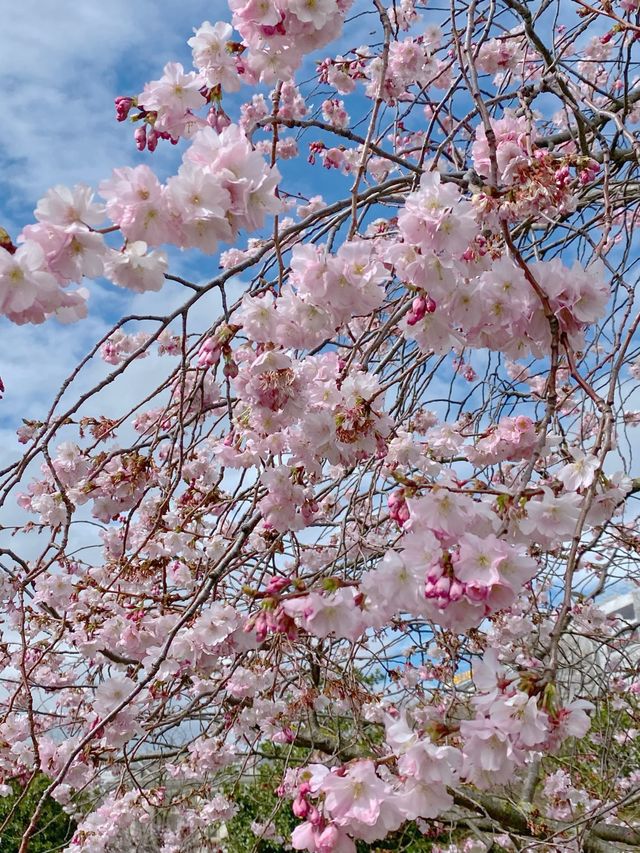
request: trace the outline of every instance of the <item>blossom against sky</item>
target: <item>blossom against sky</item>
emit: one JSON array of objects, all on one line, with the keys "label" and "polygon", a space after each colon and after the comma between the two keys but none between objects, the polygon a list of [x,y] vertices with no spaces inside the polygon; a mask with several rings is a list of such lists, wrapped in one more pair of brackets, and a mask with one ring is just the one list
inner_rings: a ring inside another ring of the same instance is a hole
[{"label": "blossom against sky", "polygon": [[[228,18],[228,8],[222,1],[186,0],[178,4],[164,4],[161,10],[152,0],[112,0],[81,4],[68,0],[55,3],[29,0],[13,5],[10,15],[4,16],[0,41],[0,112],[3,117],[3,133],[0,148],[0,224],[15,239],[21,228],[33,220],[33,208],[51,185],[85,183],[94,186],[110,175],[113,168],[148,161],[149,155],[136,152],[130,126],[116,123],[113,102],[116,95],[141,91],[146,80],[159,76],[165,63],[174,58],[190,66],[191,58],[187,40],[203,19]],[[7,388],[0,410],[0,461],[17,456],[15,429],[24,417],[41,417],[61,382],[107,329],[114,315],[153,309],[158,314],[171,307],[178,294],[170,288],[150,299],[92,281],[88,321],[66,327],[54,321],[41,326],[19,327],[0,317],[0,374]],[[170,171],[179,154],[168,144],[156,151],[151,165],[160,171]],[[150,362],[140,364],[141,375],[152,368]]]}]

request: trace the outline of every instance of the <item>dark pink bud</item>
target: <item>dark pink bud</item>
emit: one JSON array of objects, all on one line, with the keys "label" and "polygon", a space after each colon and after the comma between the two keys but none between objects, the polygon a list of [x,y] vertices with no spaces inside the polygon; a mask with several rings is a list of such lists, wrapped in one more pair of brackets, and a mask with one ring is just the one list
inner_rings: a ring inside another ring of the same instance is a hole
[{"label": "dark pink bud", "polygon": [[278,577],[274,577],[270,579],[270,580],[266,588],[266,593],[271,594],[278,593],[290,585],[290,580],[286,578]]},{"label": "dark pink bud", "polygon": [[398,489],[389,496],[388,501],[389,513],[391,518],[401,525],[408,519],[409,515],[408,508],[405,500],[404,489]]},{"label": "dark pink bud", "polygon": [[306,800],[299,793],[294,800],[292,806],[292,810],[295,816],[299,818],[306,818],[307,814],[309,813],[310,807]]},{"label": "dark pink bud", "polygon": [[232,379],[237,377],[239,373],[239,369],[237,364],[232,360],[225,362],[223,370],[225,377]]},{"label": "dark pink bud", "polygon": [[456,579],[454,579],[451,584],[449,592],[449,599],[453,602],[459,601],[462,597],[464,593],[464,587],[462,583]]},{"label": "dark pink bud", "polygon": [[137,128],[134,134],[135,143],[138,150],[143,151],[146,147],[147,142],[146,137],[146,126],[143,125]]},{"label": "dark pink bud", "polygon": [[422,295],[415,297],[412,303],[412,308],[411,312],[416,318],[415,323],[423,319],[426,313],[426,298]]},{"label": "dark pink bud", "polygon": [[451,583],[448,577],[443,576],[436,582],[435,587],[435,591],[436,597],[446,600],[448,600],[449,596],[449,592]]},{"label": "dark pink bud", "polygon": [[116,109],[116,117],[119,122],[125,121],[133,105],[133,99],[129,97],[119,96],[114,101]]}]

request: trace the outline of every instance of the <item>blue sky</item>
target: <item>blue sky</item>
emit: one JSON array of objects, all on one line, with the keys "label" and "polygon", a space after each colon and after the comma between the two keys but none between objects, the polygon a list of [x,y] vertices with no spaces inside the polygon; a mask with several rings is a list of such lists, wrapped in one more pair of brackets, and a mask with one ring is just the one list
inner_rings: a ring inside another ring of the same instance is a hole
[{"label": "blue sky", "polygon": [[50,3],[39,0],[26,0],[13,6],[10,15],[4,17],[0,61],[0,107],[3,116],[2,163],[0,214],[9,225],[20,225],[40,195],[53,183],[97,182],[113,168],[136,160],[127,129],[114,122],[113,97],[127,91],[140,92],[145,81],[160,76],[163,65],[174,58],[190,65],[190,51],[186,44],[193,28],[209,17],[227,17],[227,6],[221,1],[185,0],[178,4],[164,4],[161,13],[154,0],[103,0],[99,3],[78,3],[72,0]]},{"label": "blue sky", "polygon": [[[32,221],[36,201],[54,184],[86,183],[95,186],[116,167],[140,162],[149,155],[139,155],[132,142],[132,127],[115,122],[113,100],[119,94],[140,92],[147,80],[159,78],[165,63],[176,59],[189,68],[192,60],[186,41],[202,20],[228,19],[227,3],[190,0],[158,6],[153,0],[103,0],[99,3],[79,3],[74,0],[25,0],[12,6],[11,15],[4,16],[0,44],[0,113],[3,117],[3,133],[0,148],[0,224],[15,238],[22,227]],[[180,294],[173,290],[139,296],[105,284],[90,283],[90,319],[67,327],[51,321],[41,326],[17,327],[0,317],[0,374],[8,390],[0,406],[0,467],[18,452],[14,431],[24,417],[40,417],[64,377],[108,327],[108,318],[128,312],[152,309],[157,313],[172,307]],[[154,155],[152,166],[165,174],[174,169],[180,155],[172,146],[164,145]],[[140,375],[151,369],[150,360],[137,371]],[[106,368],[101,362],[92,372],[94,376]]]},{"label": "blue sky", "polygon": [[[83,182],[95,186],[117,166],[148,162],[164,177],[175,169],[181,152],[165,143],[152,155],[136,152],[132,139],[132,126],[114,121],[113,99],[120,94],[138,94],[146,81],[160,77],[165,62],[176,60],[191,68],[191,56],[186,41],[202,20],[231,20],[227,4],[222,0],[191,0],[159,6],[152,0],[108,0],[98,3],[79,3],[75,0],[21,0],[4,19],[0,43],[0,108],[4,130],[0,150],[0,222],[14,238],[24,224],[30,223],[36,202],[51,185]],[[125,313],[147,311],[160,314],[177,306],[183,295],[182,288],[169,285],[159,294],[134,295],[105,283],[90,283],[90,319],[67,327],[52,321],[41,326],[16,327],[0,317],[0,375],[8,388],[0,407],[0,465],[19,451],[14,432],[23,417],[39,418],[62,380],[107,328],[110,320]],[[284,173],[297,179],[285,183],[311,195],[321,190],[328,198],[347,193],[350,182],[317,166],[314,170],[293,163],[282,166]],[[197,277],[210,277],[217,269],[217,259],[174,251],[172,271]],[[369,18],[359,18],[349,25],[343,42],[322,53],[368,41],[373,24]],[[127,391],[134,397],[137,382],[152,381],[156,359],[136,363]],[[87,382],[105,373],[108,367],[99,361],[87,376]],[[245,87],[234,99],[233,117],[237,118],[237,105],[252,93]],[[318,107],[323,97],[319,93],[310,100]],[[305,141],[322,136],[314,132]]]}]

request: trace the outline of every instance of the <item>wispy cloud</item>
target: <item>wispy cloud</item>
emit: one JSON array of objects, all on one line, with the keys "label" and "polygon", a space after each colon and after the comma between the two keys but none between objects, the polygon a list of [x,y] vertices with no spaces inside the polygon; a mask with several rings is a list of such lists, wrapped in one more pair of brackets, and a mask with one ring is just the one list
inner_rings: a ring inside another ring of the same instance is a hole
[{"label": "wispy cloud", "polygon": [[[110,175],[112,168],[141,160],[133,145],[130,126],[118,125],[113,114],[113,98],[118,94],[140,92],[146,80],[158,77],[165,62],[177,59],[189,66],[191,53],[185,42],[203,19],[229,18],[228,9],[224,1],[184,0],[179,4],[159,4],[153,0],[104,0],[100,3],[79,3],[74,0],[21,0],[3,19],[0,41],[0,109],[3,131],[0,147],[0,223],[14,237],[29,220],[37,199],[53,184],[95,183]],[[16,327],[0,317],[0,374],[7,385],[7,393],[0,406],[0,422],[12,434],[11,442],[5,432],[0,457],[14,456],[18,449],[12,432],[23,417],[40,418],[63,379],[107,328],[113,316],[145,310],[157,314],[176,305],[176,286],[168,287],[166,293],[138,297],[113,287],[90,283],[90,319],[66,328],[52,321],[40,327]],[[161,146],[151,162],[163,172],[179,154],[170,146]],[[95,377],[106,365],[97,366],[86,372],[88,380]]]},{"label": "wispy cloud", "polygon": [[24,213],[47,188],[55,183],[97,182],[118,165],[129,162],[135,157],[128,129],[118,126],[113,117],[113,98],[124,91],[140,92],[145,81],[156,76],[165,62],[178,57],[188,64],[190,53],[185,41],[203,18],[229,15],[223,2],[206,3],[201,0],[184,0],[179,4],[159,4],[153,0],[103,0],[99,3],[79,3],[75,0],[26,0],[12,5],[11,14],[4,15],[0,40],[0,113],[3,117],[3,131],[0,149],[0,216],[16,227]]}]

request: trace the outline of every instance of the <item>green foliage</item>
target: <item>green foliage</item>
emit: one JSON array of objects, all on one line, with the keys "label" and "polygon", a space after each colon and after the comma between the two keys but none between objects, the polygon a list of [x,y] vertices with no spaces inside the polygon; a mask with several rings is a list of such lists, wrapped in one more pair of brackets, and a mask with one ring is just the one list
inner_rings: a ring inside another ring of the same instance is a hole
[{"label": "green foliage", "polygon": [[[75,824],[64,812],[59,804],[49,798],[46,803],[36,831],[30,840],[29,853],[52,853],[65,847],[74,833]],[[0,853],[18,853],[22,836],[30,821],[32,815],[40,798],[50,781],[45,775],[39,775],[33,782],[24,798],[18,804],[15,811],[4,830],[0,834]],[[24,788],[14,782],[12,785],[13,793],[6,797],[0,798],[0,825],[2,825],[23,792]]]},{"label": "green foliage", "polygon": [[[547,760],[546,769],[550,772],[559,768],[569,772],[575,785],[587,791],[593,796],[606,802],[611,796],[611,779],[620,781],[627,778],[640,767],[640,739],[635,734],[640,723],[640,705],[632,696],[627,703],[618,703],[602,696],[597,702],[595,711],[591,714],[591,728],[583,739],[569,739],[557,755]],[[635,803],[631,807],[623,808],[619,813],[629,820],[637,820],[640,816],[640,810]]]},{"label": "green foliage", "polygon": [[279,798],[275,792],[280,780],[279,770],[269,762],[260,767],[254,780],[249,783],[241,784],[235,788],[234,797],[239,812],[227,824],[229,835],[225,842],[225,848],[230,853],[283,853],[284,847],[275,840],[259,839],[251,829],[253,822],[264,824],[271,821],[275,827],[278,835],[287,840],[297,821],[291,810],[290,802]]}]

